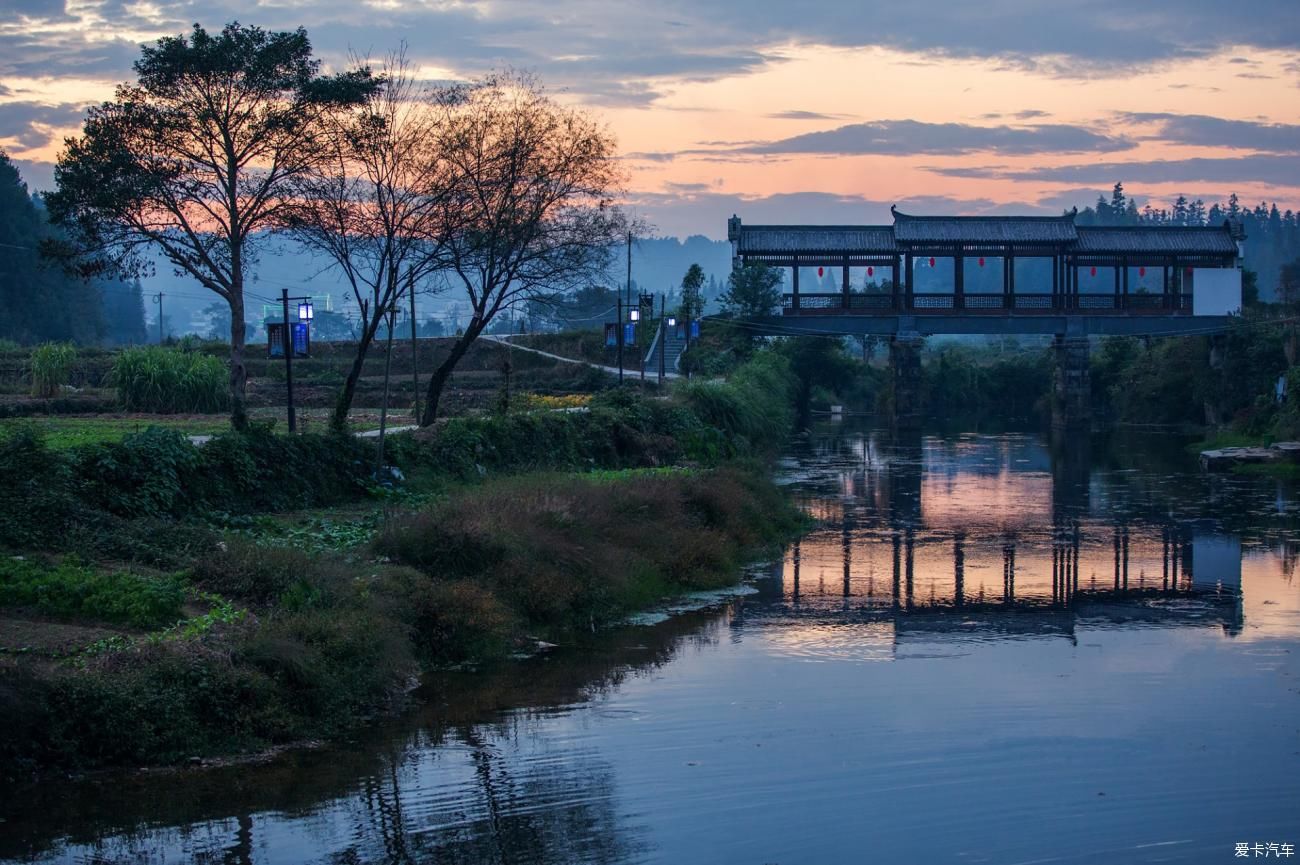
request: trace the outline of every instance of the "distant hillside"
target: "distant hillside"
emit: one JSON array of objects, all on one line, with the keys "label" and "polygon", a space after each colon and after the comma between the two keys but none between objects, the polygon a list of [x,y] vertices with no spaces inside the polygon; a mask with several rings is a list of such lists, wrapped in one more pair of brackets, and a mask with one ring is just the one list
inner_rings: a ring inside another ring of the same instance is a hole
[{"label": "distant hillside", "polygon": [[[329,268],[325,259],[308,255],[286,243],[262,252],[246,289],[248,322],[260,325],[264,310],[278,316],[280,290],[285,287],[293,295],[329,296],[333,310],[346,312],[352,305],[350,288],[336,270]],[[730,244],[697,235],[681,240],[674,237],[636,240],[632,252],[633,289],[657,293],[678,290],[683,275],[692,263],[699,263],[707,275],[705,298],[714,298],[724,285],[731,266]],[[141,281],[146,297],[163,291],[165,314],[169,320],[169,333],[206,332],[208,325],[203,311],[218,299],[187,276],[176,276],[171,265],[159,256],[155,258],[155,275]],[[419,297],[417,313],[420,320],[430,316],[449,320],[455,317],[457,301],[464,307],[463,293],[452,289],[437,297]],[[605,279],[606,287],[621,290],[626,279],[626,247],[615,249],[614,263]],[[156,323],[157,305],[148,302],[150,321]]]}]

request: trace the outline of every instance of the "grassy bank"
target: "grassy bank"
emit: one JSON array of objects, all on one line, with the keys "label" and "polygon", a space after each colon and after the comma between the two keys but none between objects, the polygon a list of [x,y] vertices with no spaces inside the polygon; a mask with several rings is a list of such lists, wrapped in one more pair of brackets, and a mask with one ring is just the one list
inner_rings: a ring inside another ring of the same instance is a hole
[{"label": "grassy bank", "polygon": [[37,768],[169,762],[337,734],[370,715],[398,706],[421,670],[445,663],[493,660],[532,646],[536,639],[569,643],[667,595],[734,583],[739,563],[771,548],[800,525],[800,518],[757,468],[733,466],[706,470],[635,470],[586,476],[541,474],[494,480],[385,522],[375,540],[352,551],[316,553],[191,528],[186,565],[173,572],[135,565],[108,576],[69,557],[17,561],[0,568],[0,605],[38,615],[51,623],[72,621],[112,627],[112,635],[75,648],[11,647],[0,686],[1,763],[10,779]]},{"label": "grassy bank", "polygon": [[496,660],[544,640],[569,643],[664,596],[733,582],[738,565],[796,530],[800,518],[765,477],[762,460],[789,435],[793,379],[783,359],[762,353],[725,382],[683,384],[666,400],[617,391],[599,394],[580,411],[540,410],[451,419],[419,435],[393,437],[388,456],[408,479],[399,490],[374,481],[374,445],[348,437],[226,434],[197,449],[175,431],[152,429],[111,442],[51,449],[27,426],[0,435],[0,729],[0,777],[19,778],[40,770],[169,762],[333,735],[402,704],[420,673],[445,664]]}]

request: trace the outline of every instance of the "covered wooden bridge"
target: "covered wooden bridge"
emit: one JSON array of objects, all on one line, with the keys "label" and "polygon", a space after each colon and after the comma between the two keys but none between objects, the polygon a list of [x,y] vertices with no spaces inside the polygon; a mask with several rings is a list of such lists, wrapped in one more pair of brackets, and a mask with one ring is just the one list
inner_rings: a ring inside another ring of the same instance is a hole
[{"label": "covered wooden bridge", "polygon": [[[791,225],[746,225],[735,215],[728,222],[735,264],[758,262],[792,271],[784,299],[782,315],[799,317],[858,316],[877,318],[905,315],[995,319],[1074,316],[1170,316],[1225,317],[1240,308],[1241,231],[1232,224],[1210,227],[1152,226],[1118,227],[1076,227],[1074,213],[1056,217],[1020,216],[912,216],[893,209],[893,225],[841,226]],[[1032,323],[1022,330],[1012,322],[986,322],[958,327],[951,332],[1046,332]],[[824,277],[813,291],[801,290],[800,275],[812,267],[823,277],[828,269],[841,275],[839,291],[827,292]]]},{"label": "covered wooden bridge", "polygon": [[[1075,212],[1059,216],[914,216],[892,209],[892,225],[746,225],[735,215],[727,223],[735,267],[757,262],[791,271],[780,314],[745,322],[753,331],[775,335],[806,333],[889,336],[896,424],[913,427],[920,420],[920,349],[926,336],[934,334],[1047,335],[1055,337],[1054,422],[1069,427],[1089,419],[1089,336],[1098,334],[1169,335],[1223,332],[1241,308],[1241,263],[1244,235],[1236,223],[1205,227],[1163,226],[1093,227],[1076,225]],[[814,291],[806,291],[799,281],[816,273]]]}]

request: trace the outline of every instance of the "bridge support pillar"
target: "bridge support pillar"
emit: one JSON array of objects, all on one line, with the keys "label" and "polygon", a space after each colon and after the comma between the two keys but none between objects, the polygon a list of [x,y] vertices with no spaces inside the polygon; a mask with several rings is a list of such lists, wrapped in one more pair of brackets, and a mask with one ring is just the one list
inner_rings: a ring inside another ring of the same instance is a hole
[{"label": "bridge support pillar", "polygon": [[895,429],[919,429],[922,419],[922,395],[921,351],[925,341],[916,331],[901,331],[890,340],[890,366],[892,382],[892,423]]},{"label": "bridge support pillar", "polygon": [[1224,412],[1223,401],[1220,396],[1221,388],[1226,385],[1222,373],[1226,348],[1226,338],[1222,333],[1209,336],[1208,364],[1212,374],[1210,379],[1216,384],[1211,386],[1203,402],[1205,417],[1207,426],[1216,428],[1222,425]]},{"label": "bridge support pillar", "polygon": [[1054,427],[1062,429],[1087,428],[1091,418],[1091,395],[1089,342],[1087,336],[1080,334],[1066,334],[1055,336],[1052,406],[1052,421]]}]

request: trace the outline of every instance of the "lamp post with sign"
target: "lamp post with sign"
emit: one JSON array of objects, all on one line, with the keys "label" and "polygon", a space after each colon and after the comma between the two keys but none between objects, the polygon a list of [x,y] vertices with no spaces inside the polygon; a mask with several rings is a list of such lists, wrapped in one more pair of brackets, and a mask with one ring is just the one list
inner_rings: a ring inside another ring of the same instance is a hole
[{"label": "lamp post with sign", "polygon": [[658,382],[661,387],[664,383],[666,368],[666,344],[670,330],[676,327],[676,318],[667,316],[665,311],[666,299],[661,294],[661,323],[659,345],[659,367]]},{"label": "lamp post with sign", "polygon": [[282,305],[281,342],[282,352],[285,360],[287,399],[287,417],[288,429],[290,433],[296,432],[296,416],[294,404],[292,370],[292,357],[298,350],[298,342],[290,325],[289,314],[289,307],[291,300],[297,304],[297,323],[301,325],[303,335],[302,344],[302,357],[309,357],[309,325],[315,314],[310,296],[290,298],[286,289],[282,289]]}]

